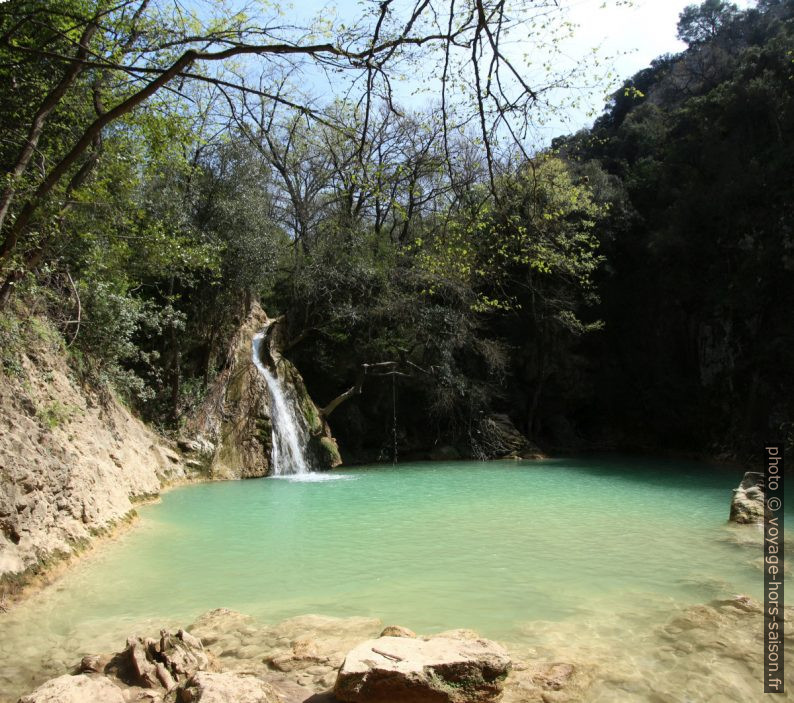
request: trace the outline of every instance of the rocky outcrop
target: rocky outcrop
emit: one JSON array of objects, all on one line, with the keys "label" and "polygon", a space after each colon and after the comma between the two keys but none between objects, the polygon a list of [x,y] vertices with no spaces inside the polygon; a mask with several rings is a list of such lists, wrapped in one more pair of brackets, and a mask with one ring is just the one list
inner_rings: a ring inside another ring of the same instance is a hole
[{"label": "rocky outcrop", "polygon": [[35,326],[40,333],[28,339],[16,373],[11,375],[0,373],[0,600],[18,593],[23,586],[57,562],[82,548],[90,539],[131,516],[135,502],[156,495],[163,484],[186,478],[179,454],[108,393],[98,394],[81,386],[65,363],[66,354],[59,336],[42,321]]},{"label": "rocky outcrop", "polygon": [[543,458],[543,454],[538,447],[531,442],[517,429],[508,415],[495,413],[481,418],[478,423],[471,439],[475,455],[481,459],[507,458],[522,459],[534,459]]},{"label": "rocky outcrop", "polygon": [[342,459],[336,441],[332,435],[329,425],[311,398],[305,386],[303,379],[295,366],[277,352],[273,352],[273,344],[270,350],[274,357],[276,372],[284,383],[293,390],[302,414],[308,428],[309,440],[306,448],[307,456],[311,465],[319,469],[329,469],[334,468],[342,464]]},{"label": "rocky outcrop", "polygon": [[413,638],[417,637],[416,633],[409,629],[401,626],[390,625],[383,629],[379,637],[402,637]]},{"label": "rocky outcrop", "polygon": [[125,699],[120,688],[107,678],[83,675],[64,675],[46,682],[30,694],[21,697],[18,703],[125,703]]},{"label": "rocky outcrop", "polygon": [[738,488],[734,490],[730,511],[730,521],[742,524],[749,524],[764,522],[765,510],[764,474],[755,472],[746,472]]},{"label": "rocky outcrop", "polygon": [[168,692],[197,672],[207,669],[211,663],[199,639],[180,629],[175,635],[165,630],[161,631],[159,640],[134,637],[128,638],[126,648],[102,667],[102,658],[84,658],[81,664],[81,671],[86,672],[105,673],[130,686],[148,689],[161,689]]},{"label": "rocky outcrop", "polygon": [[189,419],[186,432],[190,439],[182,440],[185,446],[193,445],[212,478],[227,479],[263,477],[270,472],[271,430],[268,393],[266,385],[252,362],[252,338],[268,325],[269,319],[259,305],[254,304],[251,311],[230,342],[224,367],[211,386],[209,392],[195,416]]},{"label": "rocky outcrop", "polygon": [[283,703],[277,690],[256,676],[232,672],[216,673],[201,672],[194,675],[178,692],[177,703]]},{"label": "rocky outcrop", "polygon": [[[129,637],[125,649],[117,654],[90,655],[83,658],[75,673],[59,676],[44,683],[32,693],[21,697],[18,703],[127,703],[133,701],[152,703],[298,703],[317,699],[315,690],[299,685],[292,679],[263,665],[262,655],[272,650],[267,641],[277,644],[283,637],[271,638],[274,629],[264,627],[258,632],[265,637],[251,654],[254,661],[244,664],[245,672],[232,668],[221,672],[221,661],[195,636],[184,630],[173,633],[163,630],[158,638]],[[207,614],[201,621],[215,634],[214,641],[227,634],[227,628],[241,628],[250,634],[258,631],[251,626],[251,619],[229,610],[218,610]],[[338,643],[347,645],[349,636],[373,621],[361,618],[353,618],[348,622],[331,619],[317,619],[318,635],[329,629],[332,622],[341,622]],[[280,634],[304,632],[297,638],[313,648],[315,644],[303,628],[315,619],[310,616],[305,622],[301,618],[283,623],[276,632]],[[235,653],[226,652],[222,664],[240,663]],[[319,678],[319,688],[328,689],[331,684],[325,676]]]},{"label": "rocky outcrop", "polygon": [[482,639],[455,639],[446,637],[418,638],[386,636],[360,644],[348,653],[338,675],[334,688],[335,698],[350,703],[469,703],[495,701],[500,697],[505,679],[510,671],[511,661],[506,651],[494,642]]},{"label": "rocky outcrop", "polygon": [[[764,702],[767,698],[757,683],[763,680],[762,660],[758,657],[764,638],[762,605],[747,596],[737,596],[682,608],[674,607],[662,625],[655,616],[637,621],[635,614],[627,620],[611,612],[598,613],[596,620],[532,621],[519,626],[509,646],[511,664],[499,703],[580,703],[584,701],[717,700],[728,703]],[[74,676],[59,676],[74,663],[64,658],[59,668],[49,668],[47,676],[58,676],[20,700],[26,703],[118,703],[117,690],[128,703],[179,703],[183,700],[271,703],[271,690],[279,703],[338,703],[332,693],[338,670],[363,643],[382,652],[368,652],[364,658],[387,664],[393,660],[381,654],[403,656],[396,647],[447,639],[454,648],[471,648],[483,640],[474,630],[452,629],[429,638],[376,636],[385,629],[378,620],[364,617],[334,618],[314,615],[295,617],[271,626],[231,610],[219,609],[205,614],[184,633],[169,636],[163,648],[162,639],[130,638],[129,642],[144,644],[143,656],[151,665],[161,664],[180,679],[170,691],[161,682],[149,688],[139,685],[143,679],[128,678],[113,662],[131,662],[130,645],[120,654],[85,656]],[[434,698],[388,696],[388,701],[457,700],[488,700],[490,685],[482,692],[468,680],[461,686],[455,685],[456,679],[442,672],[448,685],[435,681]],[[188,644],[198,637],[208,662],[204,670],[175,665],[184,660],[167,642],[174,637]],[[791,628],[794,608],[784,608],[787,666],[794,667],[794,635]],[[9,687],[9,677],[0,688],[0,702],[17,703],[20,690],[27,690],[21,678]],[[408,634],[406,628],[392,625],[384,631]],[[400,690],[402,674],[397,673],[394,691]],[[161,653],[169,654],[170,664],[159,659]],[[28,671],[23,680],[28,683],[35,674]],[[439,661],[429,658],[423,662],[435,666]],[[423,666],[417,676],[430,676]],[[662,600],[663,608],[671,607],[668,599]],[[502,663],[503,650],[495,658]]]},{"label": "rocky outcrop", "polygon": [[231,701],[238,703],[283,703],[277,690],[261,679],[236,673],[214,673],[210,671],[211,661],[200,640],[183,630],[178,630],[175,634],[162,630],[159,639],[130,637],[124,650],[113,656],[102,655],[83,657],[78,674],[61,676],[45,683],[31,694],[20,699],[20,703],[121,703],[127,701],[149,701],[153,703],[224,703]]},{"label": "rocky outcrop", "polygon": [[148,701],[152,703],[302,703],[313,701],[366,701],[370,703],[422,703],[426,702],[475,703],[498,700],[511,663],[505,649],[468,631],[449,632],[447,636],[420,638],[406,628],[395,626],[386,629],[400,634],[361,641],[382,629],[379,621],[368,618],[330,618],[312,615],[293,618],[272,626],[262,625],[245,615],[221,609],[206,614],[187,631],[162,631],[159,638],[129,637],[125,649],[114,655],[93,655],[84,657],[74,675],[58,676],[20,699],[20,703],[120,703],[124,701]]},{"label": "rocky outcrop", "polygon": [[311,465],[318,469],[327,469],[339,465],[341,461],[336,443],[327,424],[306,390],[304,382],[295,366],[280,354],[278,320],[271,320],[258,304],[254,303],[248,316],[236,332],[229,346],[225,366],[213,383],[206,398],[195,415],[188,422],[182,446],[190,450],[207,469],[212,478],[231,479],[263,477],[271,474],[272,432],[270,398],[266,383],[252,361],[252,340],[256,334],[268,329],[266,341],[263,347],[269,357],[262,361],[270,366],[295,397],[310,438],[307,450]]}]

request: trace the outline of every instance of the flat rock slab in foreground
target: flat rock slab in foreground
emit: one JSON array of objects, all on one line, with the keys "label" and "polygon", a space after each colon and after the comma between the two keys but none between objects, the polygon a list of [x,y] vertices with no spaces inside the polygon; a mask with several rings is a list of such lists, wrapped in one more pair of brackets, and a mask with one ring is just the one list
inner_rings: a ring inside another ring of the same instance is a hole
[{"label": "flat rock slab in foreground", "polygon": [[197,672],[178,690],[177,703],[281,703],[281,699],[274,688],[257,677],[234,672],[219,673]]},{"label": "flat rock slab in foreground", "polygon": [[437,637],[425,639],[387,636],[364,642],[349,652],[339,672],[333,693],[339,700],[349,703],[484,703],[497,700],[501,695],[503,683],[512,665],[507,651],[494,642],[483,639],[462,640],[445,637]]},{"label": "flat rock slab in foreground", "polygon": [[108,679],[101,677],[94,677],[83,674],[75,676],[67,674],[48,681],[30,694],[20,698],[19,703],[125,703],[125,699],[120,688]]}]

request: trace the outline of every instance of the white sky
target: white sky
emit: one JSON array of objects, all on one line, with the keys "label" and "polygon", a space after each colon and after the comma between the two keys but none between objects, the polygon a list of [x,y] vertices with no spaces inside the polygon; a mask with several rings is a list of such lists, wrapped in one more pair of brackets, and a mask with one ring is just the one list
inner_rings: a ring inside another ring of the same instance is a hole
[{"label": "white sky", "polygon": [[[676,28],[679,14],[688,5],[700,3],[689,0],[634,0],[631,6],[621,7],[613,0],[571,0],[570,18],[579,25],[576,38],[572,44],[573,49],[585,53],[590,47],[600,46],[605,54],[616,56],[614,63],[615,71],[622,81],[649,65],[651,61],[662,54],[682,51],[687,46],[676,39]],[[739,7],[746,8],[756,4],[747,0],[734,0]],[[577,127],[586,126],[591,121],[586,118]],[[596,101],[592,106],[600,111],[602,106]],[[573,123],[579,120],[572,116]]]},{"label": "white sky", "polygon": [[[569,0],[569,16],[579,27],[566,53],[573,57],[586,54],[592,47],[599,46],[605,55],[615,57],[611,64],[618,78],[611,88],[616,89],[621,82],[649,65],[654,58],[666,53],[676,53],[684,49],[686,45],[676,39],[676,30],[679,14],[687,5],[700,4],[700,0],[634,0],[629,7],[614,0]],[[592,119],[586,115],[588,110],[584,109],[570,113],[569,119],[560,122],[558,131],[575,131],[592,123]],[[600,114],[604,104],[604,94],[602,90],[593,92],[586,102]],[[747,0],[732,0],[742,9],[756,4]],[[549,125],[553,133],[555,125]]]},{"label": "white sky", "polygon": [[[543,123],[534,132],[534,146],[547,145],[554,136],[573,132],[590,125],[603,110],[608,95],[616,90],[624,80],[644,68],[660,54],[681,52],[686,46],[676,39],[676,28],[679,14],[686,5],[699,4],[703,0],[559,0],[560,5],[567,8],[567,18],[577,26],[574,36],[563,44],[563,57],[555,58],[555,68],[565,69],[565,64],[574,65],[598,47],[600,56],[604,57],[599,70],[604,74],[609,68],[614,76],[611,82],[594,85],[594,79],[585,81],[578,91],[580,106],[565,109],[558,114],[551,115],[539,108],[536,113]],[[366,7],[373,9],[375,0],[295,0],[279,3],[285,20],[301,24],[313,17],[332,17],[349,24],[354,24]],[[434,92],[421,91],[422,86],[410,80],[395,88],[397,100],[403,104],[418,106],[435,97]],[[301,74],[305,89],[310,87],[329,97],[338,90],[339,85],[328,85],[319,75]],[[531,60],[541,59],[536,41],[516,42],[505,51],[512,57],[520,57],[524,52],[535,53]],[[742,9],[755,4],[754,0],[732,0]],[[413,0],[397,0],[413,7]],[[554,103],[558,102],[558,95],[552,94]],[[530,83],[534,82],[533,76],[529,74]]]}]

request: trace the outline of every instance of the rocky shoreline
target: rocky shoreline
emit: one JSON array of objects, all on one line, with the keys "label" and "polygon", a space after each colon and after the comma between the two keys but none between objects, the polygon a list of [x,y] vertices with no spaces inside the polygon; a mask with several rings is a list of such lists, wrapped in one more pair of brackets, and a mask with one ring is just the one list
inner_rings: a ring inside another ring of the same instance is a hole
[{"label": "rocky shoreline", "polygon": [[[183,629],[134,633],[123,650],[113,655],[91,654],[73,662],[65,649],[43,670],[36,661],[7,660],[4,684],[30,688],[56,673],[57,677],[19,700],[20,690],[0,690],[0,703],[107,701],[170,703],[230,700],[253,703],[343,701],[434,701],[456,703],[502,699],[507,703],[563,703],[567,701],[760,700],[761,607],[749,598],[739,596],[671,613],[670,621],[641,636],[631,633],[639,651],[615,652],[624,632],[602,637],[608,626],[591,632],[573,623],[527,623],[522,641],[498,645],[464,629],[422,637],[371,618],[298,617],[269,626],[230,610],[214,610]],[[179,449],[136,419],[117,399],[86,390],[71,373],[54,336],[31,340],[22,363],[23,377],[0,385],[0,611],[54,579],[78,556],[116,534],[135,519],[135,505],[155,499],[169,487],[219,478],[237,478],[223,461],[229,442],[260,458],[264,446],[249,443],[250,437],[268,435],[262,387],[254,394],[247,339],[262,323],[262,314],[253,316],[233,349],[234,360],[194,430],[212,438],[206,445],[188,439]],[[735,494],[731,512],[735,522],[755,523],[763,518],[763,495],[755,475],[747,474]],[[269,466],[251,460],[248,475],[266,475]],[[327,436],[327,426],[318,423],[317,441]]]},{"label": "rocky shoreline", "polygon": [[[363,617],[336,618],[311,615],[292,618],[271,626],[226,608],[209,611],[184,630],[130,635],[123,649],[115,654],[91,654],[21,698],[0,698],[5,703],[88,703],[101,700],[107,703],[217,703],[229,701],[240,703],[470,703],[572,703],[576,701],[764,701],[761,664],[762,613],[760,604],[745,595],[684,608],[646,633],[624,632],[642,645],[629,653],[616,651],[614,643],[579,627],[572,630],[567,623],[554,623],[555,638],[545,638],[541,624],[527,626],[532,635],[519,642],[497,644],[469,630],[452,630],[421,638],[403,626],[384,626],[378,619]],[[793,608],[786,609],[786,641],[794,648]],[[787,655],[788,685],[794,687],[794,656]]]},{"label": "rocky shoreline", "polygon": [[[270,474],[271,414],[268,391],[253,364],[251,341],[255,333],[275,325],[258,305],[254,305],[228,346],[226,367],[213,382],[204,402],[186,421],[180,441],[171,441],[143,423],[113,393],[84,384],[67,362],[63,339],[44,318],[35,321],[21,346],[17,375],[3,376],[0,385],[0,610],[4,610],[57,575],[98,538],[110,536],[135,518],[135,505],[155,499],[168,487],[203,481],[261,477]],[[332,468],[342,462],[327,423],[310,397],[297,370],[271,345],[269,352],[277,372],[292,389],[310,430],[310,453],[317,468]]]},{"label": "rocky shoreline", "polygon": [[114,396],[86,388],[67,365],[60,338],[42,322],[39,336],[31,336],[21,359],[19,377],[4,377],[0,387],[0,602],[6,608],[30,591],[54,578],[75,556],[86,551],[96,539],[113,534],[135,517],[135,506],[158,496],[164,486],[189,482],[196,474],[172,445],[130,413]]}]

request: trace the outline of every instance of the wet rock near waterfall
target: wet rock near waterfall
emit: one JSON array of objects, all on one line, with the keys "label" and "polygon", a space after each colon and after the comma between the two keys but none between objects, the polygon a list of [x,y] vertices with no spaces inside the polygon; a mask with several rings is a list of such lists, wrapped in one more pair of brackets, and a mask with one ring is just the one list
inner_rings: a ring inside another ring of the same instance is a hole
[{"label": "wet rock near waterfall", "polygon": [[316,458],[316,462],[318,466],[330,469],[340,466],[343,462],[336,440],[332,436],[324,434],[318,437],[313,437],[310,446],[310,450]]},{"label": "wet rock near waterfall", "polygon": [[334,694],[336,698],[347,703],[485,703],[498,700],[502,693],[504,682],[511,668],[511,661],[507,651],[494,642],[483,639],[457,639],[446,637],[416,638],[387,636],[361,643],[348,653],[336,679]]},{"label": "wet rock near waterfall", "polygon": [[[306,456],[308,467],[327,470],[341,464],[339,451],[328,424],[309,395],[299,371],[290,361],[281,355],[283,328],[283,318],[271,320],[258,304],[254,302],[248,315],[234,335],[227,350],[225,363],[198,409],[187,421],[180,446],[190,459],[215,479],[234,479],[263,477],[273,473],[274,431],[282,428],[276,421],[277,410],[274,406],[267,380],[254,361],[254,354],[259,352],[258,359],[272,376],[272,380],[282,393],[289,410],[294,412],[302,451]],[[259,339],[256,351],[253,344],[255,338]]]},{"label": "wet rock near waterfall", "polygon": [[730,515],[730,521],[742,524],[751,524],[763,522],[765,515],[765,495],[764,474],[756,472],[746,472],[738,488],[734,489],[734,494],[731,502]]},{"label": "wet rock near waterfall", "polygon": [[269,398],[266,384],[252,362],[252,338],[269,323],[268,317],[258,304],[254,304],[246,318],[234,334],[227,349],[223,369],[213,381],[205,398],[195,413],[187,421],[181,445],[203,458],[208,474],[213,478],[222,479],[254,478],[268,475],[270,468]]}]

